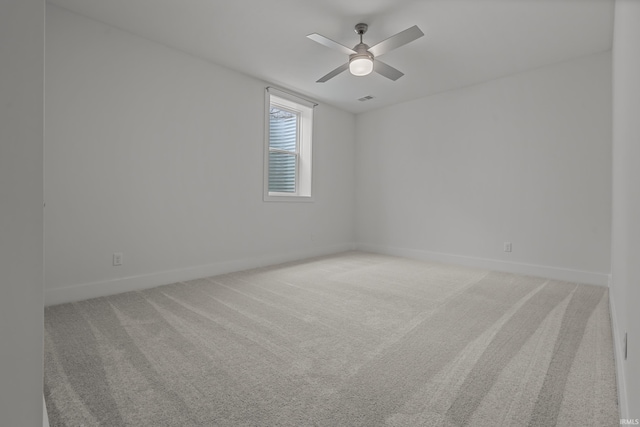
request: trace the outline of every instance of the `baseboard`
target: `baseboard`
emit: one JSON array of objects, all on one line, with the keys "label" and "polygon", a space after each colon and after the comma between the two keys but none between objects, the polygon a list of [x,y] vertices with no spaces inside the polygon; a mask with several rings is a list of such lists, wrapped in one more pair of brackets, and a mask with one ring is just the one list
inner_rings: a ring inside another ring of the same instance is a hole
[{"label": "baseboard", "polygon": [[104,296],[124,292],[144,289],[171,283],[216,275],[319,256],[342,252],[354,249],[424,260],[463,265],[491,270],[495,270],[544,277],[559,280],[607,286],[609,274],[589,272],[479,258],[410,249],[368,244],[343,243],[319,248],[309,248],[293,252],[272,254],[251,258],[232,260],[192,267],[95,282],[45,290],[45,302],[46,306]]},{"label": "baseboard", "polygon": [[551,279],[604,286],[608,286],[609,274],[576,270],[514,262],[433,252],[413,249],[401,248],[380,245],[360,243],[356,245],[358,250],[430,261],[461,265],[479,268],[547,278]]},{"label": "baseboard", "polygon": [[43,394],[43,427],[50,427],[46,405],[46,402]]},{"label": "baseboard", "polygon": [[217,275],[254,268],[277,264],[352,250],[357,246],[353,242],[315,248],[309,248],[297,251],[267,255],[243,259],[232,260],[180,269],[140,275],[52,289],[45,289],[45,306],[83,300],[125,292],[145,289],[172,283]]},{"label": "baseboard", "polygon": [[[609,300],[613,339],[615,361],[619,409],[620,413],[620,419],[630,419],[631,416],[628,404],[625,375],[625,365],[622,338],[623,334],[618,325],[618,319],[615,302],[615,299],[612,295],[610,290]],[[611,285],[609,289],[613,289]]]}]

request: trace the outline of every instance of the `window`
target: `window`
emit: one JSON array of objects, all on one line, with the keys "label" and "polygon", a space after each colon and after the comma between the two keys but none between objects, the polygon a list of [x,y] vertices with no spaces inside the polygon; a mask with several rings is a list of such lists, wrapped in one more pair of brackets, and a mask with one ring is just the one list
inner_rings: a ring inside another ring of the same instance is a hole
[{"label": "window", "polygon": [[267,88],[266,99],[265,142],[265,158],[264,201],[311,201],[312,141],[313,108],[316,104],[273,88]]}]

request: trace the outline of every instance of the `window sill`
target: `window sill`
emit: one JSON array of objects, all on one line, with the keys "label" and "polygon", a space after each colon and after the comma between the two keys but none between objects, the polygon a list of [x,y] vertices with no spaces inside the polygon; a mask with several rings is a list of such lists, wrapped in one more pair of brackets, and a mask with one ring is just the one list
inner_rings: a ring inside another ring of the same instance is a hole
[{"label": "window sill", "polygon": [[267,195],[265,194],[263,198],[263,202],[285,202],[302,203],[306,203],[313,202],[314,198],[311,196],[307,196],[289,195],[285,196],[281,195]]}]

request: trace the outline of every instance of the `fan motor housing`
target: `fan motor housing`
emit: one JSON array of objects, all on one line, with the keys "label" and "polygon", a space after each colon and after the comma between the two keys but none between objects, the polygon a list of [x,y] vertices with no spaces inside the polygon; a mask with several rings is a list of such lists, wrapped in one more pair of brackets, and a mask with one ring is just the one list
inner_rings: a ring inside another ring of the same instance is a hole
[{"label": "fan motor housing", "polygon": [[369,46],[363,43],[361,43],[357,45],[352,49],[357,53],[352,54],[349,56],[350,60],[356,57],[361,57],[365,56],[372,60],[374,59],[374,56],[368,51],[369,47]]}]

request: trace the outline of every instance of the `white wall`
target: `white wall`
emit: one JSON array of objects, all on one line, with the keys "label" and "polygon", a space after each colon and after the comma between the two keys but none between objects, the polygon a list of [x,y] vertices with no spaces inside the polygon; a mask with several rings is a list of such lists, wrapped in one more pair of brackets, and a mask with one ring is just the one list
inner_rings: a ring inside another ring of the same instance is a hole
[{"label": "white wall", "polygon": [[0,425],[5,426],[38,426],[43,424],[42,376],[43,372],[43,138],[44,24],[44,0],[3,0],[0,4]]},{"label": "white wall", "polygon": [[[640,2],[627,0],[617,0],[615,8],[613,59],[613,206],[611,302],[616,346],[621,413],[623,418],[640,419],[640,168],[638,164],[640,159],[640,51],[637,44],[640,39]],[[622,354],[624,332],[628,332],[628,360],[624,361]]]},{"label": "white wall", "polygon": [[[611,54],[606,52],[358,115],[357,120],[356,230],[359,246],[364,249],[590,283],[606,284],[610,270],[611,172]],[[504,241],[512,241],[513,253],[502,252]]]},{"label": "white wall", "polygon": [[[352,248],[354,240],[354,165],[355,116],[325,105],[316,106],[314,150],[314,203],[266,203],[262,201],[263,175],[264,83],[136,36],[52,6],[47,9],[46,100],[46,150],[45,193],[47,205],[45,246],[46,264],[46,295],[48,304],[96,296]],[[113,252],[124,253],[124,266],[112,267]]]}]

